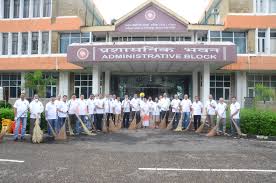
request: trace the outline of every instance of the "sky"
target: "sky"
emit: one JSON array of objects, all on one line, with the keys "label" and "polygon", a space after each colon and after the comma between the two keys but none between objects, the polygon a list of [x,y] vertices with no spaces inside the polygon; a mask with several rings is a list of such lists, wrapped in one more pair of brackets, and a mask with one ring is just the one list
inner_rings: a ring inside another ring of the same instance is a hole
[{"label": "sky", "polygon": [[[158,1],[165,6],[175,12],[182,17],[192,23],[197,23],[201,17],[209,1],[210,0],[156,0]],[[94,0],[94,2],[108,24],[109,23],[110,23],[112,19],[118,19],[120,18],[134,9],[141,4],[147,1],[145,0]]]}]

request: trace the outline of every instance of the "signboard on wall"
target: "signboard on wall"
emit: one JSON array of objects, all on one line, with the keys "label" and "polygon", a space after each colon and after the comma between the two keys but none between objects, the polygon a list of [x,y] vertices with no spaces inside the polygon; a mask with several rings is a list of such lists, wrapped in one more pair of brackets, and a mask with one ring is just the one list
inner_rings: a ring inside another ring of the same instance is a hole
[{"label": "signboard on wall", "polygon": [[67,55],[69,62],[75,63],[82,62],[124,62],[139,62],[144,61],[149,62],[162,61],[166,62],[170,61],[183,62],[227,62],[231,63],[236,62],[237,57],[235,45],[229,44],[230,45],[200,44],[93,44],[89,45],[85,44],[83,45],[73,45],[69,46]]}]

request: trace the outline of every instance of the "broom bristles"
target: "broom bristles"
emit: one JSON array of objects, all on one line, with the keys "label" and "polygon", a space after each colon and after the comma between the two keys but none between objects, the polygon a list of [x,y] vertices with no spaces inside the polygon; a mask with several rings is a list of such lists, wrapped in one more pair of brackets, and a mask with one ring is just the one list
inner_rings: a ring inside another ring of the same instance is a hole
[{"label": "broom bristles", "polygon": [[37,118],[35,122],[35,125],[33,131],[32,142],[35,143],[41,143],[43,139],[43,132],[40,127],[39,123],[39,119]]},{"label": "broom bristles", "polygon": [[128,129],[131,130],[135,130],[137,125],[136,124],[136,112],[134,116],[134,117],[131,123],[130,124]]},{"label": "broom bristles", "polygon": [[68,124],[69,133],[71,136],[74,135],[74,133],[71,126],[71,121],[69,117],[67,117],[68,121],[67,120]]},{"label": "broom bristles", "polygon": [[96,131],[96,128],[90,115],[88,113],[87,116],[91,124],[92,130]]},{"label": "broom bristles", "polygon": [[65,122],[57,135],[56,134],[55,140],[66,140],[67,139],[66,130],[66,122]]},{"label": "broom bristles", "polygon": [[181,116],[179,121],[178,122],[177,128],[173,131],[182,131],[182,125],[183,115],[181,112]]},{"label": "broom bristles", "polygon": [[208,137],[212,137],[217,135],[217,130],[219,126],[221,119],[217,122],[217,124],[209,131],[210,132],[205,135]]},{"label": "broom bristles", "polygon": [[92,136],[96,134],[91,133],[86,126],[77,113],[76,115],[81,124],[83,128],[83,129],[87,135]]},{"label": "broom bristles", "polygon": [[173,127],[173,123],[176,113],[174,113],[172,120],[171,120],[166,129],[169,130],[171,130]]},{"label": "broom bristles", "polygon": [[3,140],[5,135],[6,135],[7,128],[8,127],[4,126],[3,127],[0,134],[0,142]]},{"label": "broom bristles", "polygon": [[48,120],[46,120],[50,129],[50,130],[52,133],[55,138],[57,135],[51,124],[50,124]]},{"label": "broom bristles", "polygon": [[231,120],[234,125],[239,136],[247,137],[246,136],[248,135],[243,133],[242,133],[240,128],[238,126],[235,120],[233,119],[231,119]]},{"label": "broom bristles", "polygon": [[121,122],[120,116],[121,115],[117,114],[115,116],[116,126],[117,124],[116,128],[117,130],[121,129],[122,125],[122,120]]},{"label": "broom bristles", "polygon": [[103,118],[102,130],[104,133],[108,133],[108,129],[106,123],[107,125],[107,120],[106,115],[104,120]]},{"label": "broom bristles", "polygon": [[109,123],[109,132],[116,132],[117,130],[116,126],[115,125],[113,120],[110,120]]},{"label": "broom bristles", "polygon": [[167,113],[166,111],[165,115],[161,121],[160,126],[159,124],[160,128],[161,129],[166,129],[167,128],[166,119]]},{"label": "broom bristles", "polygon": [[207,115],[206,118],[204,121],[195,132],[197,133],[201,133],[205,126],[207,118]]}]

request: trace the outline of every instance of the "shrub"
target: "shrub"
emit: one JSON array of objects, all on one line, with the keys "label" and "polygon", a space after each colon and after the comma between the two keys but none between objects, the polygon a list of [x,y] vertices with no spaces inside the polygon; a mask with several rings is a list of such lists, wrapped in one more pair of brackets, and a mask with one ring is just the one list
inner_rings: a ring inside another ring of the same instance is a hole
[{"label": "shrub", "polygon": [[241,112],[241,130],[245,133],[253,135],[261,135],[276,136],[276,113],[270,111],[266,111],[250,109],[242,109]]},{"label": "shrub", "polygon": [[7,101],[0,101],[0,108],[12,108],[12,105],[11,104],[6,102]]}]

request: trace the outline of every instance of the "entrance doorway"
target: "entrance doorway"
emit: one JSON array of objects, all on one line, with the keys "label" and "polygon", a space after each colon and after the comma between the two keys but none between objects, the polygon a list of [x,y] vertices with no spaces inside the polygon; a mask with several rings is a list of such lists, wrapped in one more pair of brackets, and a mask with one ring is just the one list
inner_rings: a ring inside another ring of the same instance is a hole
[{"label": "entrance doorway", "polygon": [[150,75],[111,75],[111,92],[116,94],[121,97],[127,94],[132,97],[134,94],[138,94],[143,91],[147,97],[151,96],[152,98],[157,97],[163,94],[163,93],[167,93],[169,97],[173,97],[174,94],[178,94],[182,98],[184,94],[192,95],[192,75],[154,75],[148,74]]}]

